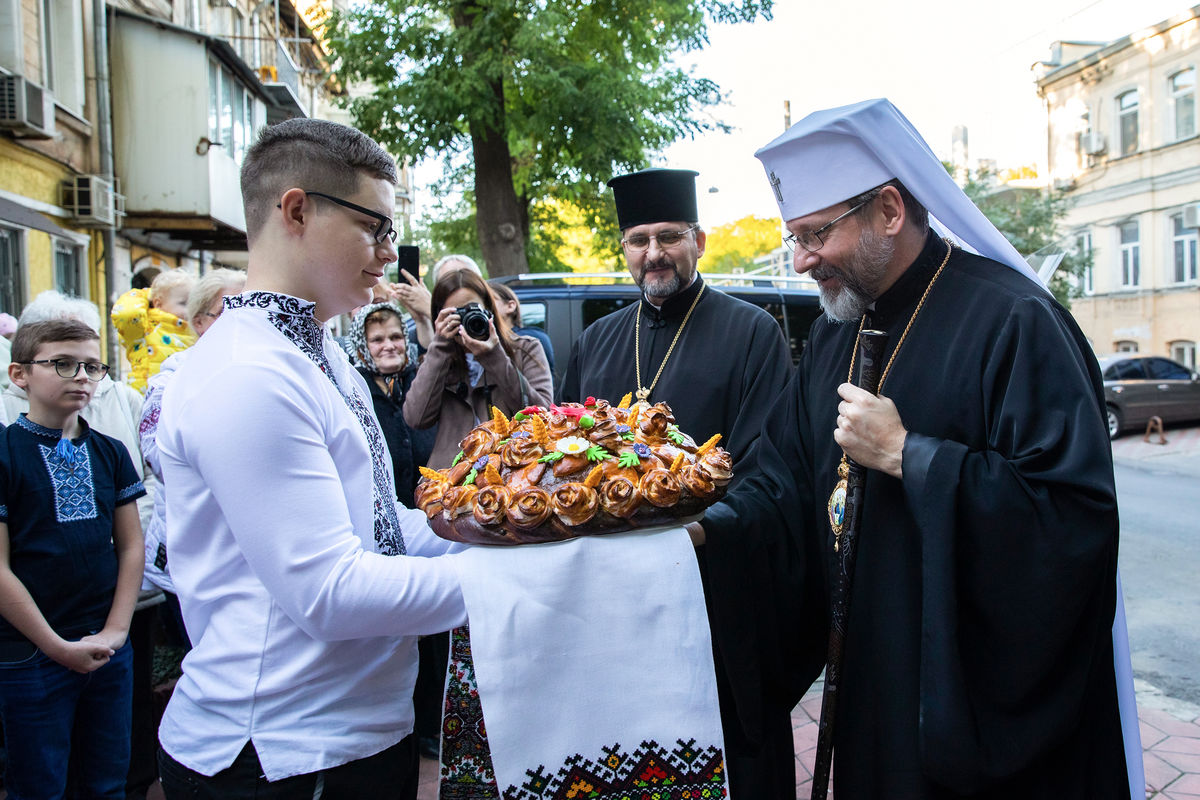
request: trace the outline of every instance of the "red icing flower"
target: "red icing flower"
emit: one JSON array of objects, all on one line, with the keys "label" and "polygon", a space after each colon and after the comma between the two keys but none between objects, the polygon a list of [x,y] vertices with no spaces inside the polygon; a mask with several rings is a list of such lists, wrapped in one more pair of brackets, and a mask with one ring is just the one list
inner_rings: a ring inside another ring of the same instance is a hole
[{"label": "red icing flower", "polygon": [[533,405],[531,405],[522,410],[520,413],[530,416],[536,415],[545,411],[542,407]]},{"label": "red icing flower", "polygon": [[585,409],[581,406],[560,406],[551,404],[550,411],[578,420],[584,413]]},{"label": "red icing flower", "polygon": [[592,396],[588,396],[584,401],[583,405],[586,407],[594,407],[596,404],[596,399]]}]

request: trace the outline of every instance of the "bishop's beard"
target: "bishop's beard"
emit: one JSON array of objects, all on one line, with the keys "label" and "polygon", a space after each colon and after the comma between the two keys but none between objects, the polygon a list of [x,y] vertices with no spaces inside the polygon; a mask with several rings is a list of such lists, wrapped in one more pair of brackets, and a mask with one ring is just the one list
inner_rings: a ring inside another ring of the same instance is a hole
[{"label": "bishop's beard", "polygon": [[810,274],[816,281],[835,276],[841,285],[835,289],[820,288],[820,304],[827,316],[838,323],[858,320],[878,295],[895,247],[892,238],[864,228],[854,251],[844,259],[844,268],[825,263],[811,270]]}]

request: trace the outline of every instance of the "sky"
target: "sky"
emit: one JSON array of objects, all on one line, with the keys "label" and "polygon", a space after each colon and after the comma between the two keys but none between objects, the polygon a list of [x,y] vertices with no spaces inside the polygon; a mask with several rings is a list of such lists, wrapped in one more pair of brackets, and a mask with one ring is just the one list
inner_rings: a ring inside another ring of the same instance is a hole
[{"label": "sky", "polygon": [[709,228],[752,214],[773,217],[778,210],[754,151],[784,131],[784,101],[790,101],[793,124],[812,111],[881,96],[888,98],[907,116],[941,158],[950,159],[953,127],[964,124],[968,128],[969,160],[993,159],[1000,168],[1045,164],[1045,111],[1036,93],[1032,65],[1048,58],[1052,41],[1113,41],[1185,11],[1198,0],[1006,0],[986,3],[975,0],[836,0],[776,0],[773,19],[750,24],[711,26],[709,48],[679,57],[678,62],[719,83],[727,101],[710,113],[734,128],[729,134],[716,132],[676,143],[652,162],[654,166],[697,169],[701,221]]}]

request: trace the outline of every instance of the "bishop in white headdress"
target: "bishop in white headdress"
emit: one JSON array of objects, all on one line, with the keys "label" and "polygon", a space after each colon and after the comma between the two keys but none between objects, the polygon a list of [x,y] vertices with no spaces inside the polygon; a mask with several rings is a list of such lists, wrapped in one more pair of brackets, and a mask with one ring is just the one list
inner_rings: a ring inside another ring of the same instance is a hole
[{"label": "bishop in white headdress", "polygon": [[[791,658],[775,674],[783,695],[816,678],[824,665],[830,618],[830,588],[837,566],[839,466],[848,458],[867,468],[834,739],[834,791],[839,800],[878,798],[1141,798],[1140,746],[1132,701],[1125,644],[1116,574],[1118,519],[1101,377],[1087,340],[1006,239],[965,196],[909,122],[885,99],[813,113],[758,151],[793,246],[795,271],[818,280],[827,314],[814,323],[795,377],[766,418],[757,446],[757,471],[708,512],[702,524],[712,584],[784,586],[771,613]],[[866,327],[888,334],[883,382],[878,397],[849,383],[858,331]],[[714,614],[738,599],[715,590],[709,599]]]}]

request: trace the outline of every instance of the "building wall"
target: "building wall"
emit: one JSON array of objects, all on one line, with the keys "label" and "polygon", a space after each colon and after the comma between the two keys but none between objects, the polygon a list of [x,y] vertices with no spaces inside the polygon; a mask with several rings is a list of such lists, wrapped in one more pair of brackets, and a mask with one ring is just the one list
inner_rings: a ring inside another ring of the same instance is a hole
[{"label": "building wall", "polygon": [[[73,174],[71,170],[55,161],[29,149],[10,139],[0,138],[0,190],[32,201],[40,206],[57,207],[60,182]],[[55,237],[43,231],[31,229],[21,229],[23,242],[24,285],[27,302],[42,291],[58,288],[55,284],[53,252]],[[66,218],[51,220],[86,241],[87,231],[71,228]],[[103,296],[93,273],[87,279],[89,290],[99,292],[92,297]],[[0,218],[0,225],[14,227]]]},{"label": "building wall", "polygon": [[[1200,342],[1200,285],[1194,256],[1185,258],[1183,280],[1177,280],[1174,219],[1188,205],[1200,202],[1200,71],[1200,5],[1185,13],[1114,43],[1071,48],[1075,61],[1043,64],[1037,88],[1047,104],[1049,169],[1056,186],[1066,186],[1074,203],[1065,226],[1079,236],[1090,236],[1093,259],[1092,275],[1084,283],[1085,296],[1073,300],[1072,311],[1099,354],[1136,346],[1138,351],[1170,355],[1176,342]],[[1124,151],[1120,99],[1129,92],[1137,92],[1137,134],[1134,152]],[[1171,79],[1178,75],[1191,75],[1193,88],[1180,100],[1172,96]],[[1121,240],[1130,237],[1135,225],[1138,276],[1132,280],[1132,249]],[[1197,230],[1183,231],[1185,250],[1196,245]],[[1176,125],[1177,114],[1192,122],[1181,134]],[[1103,148],[1097,148],[1094,133],[1103,137]]]}]

